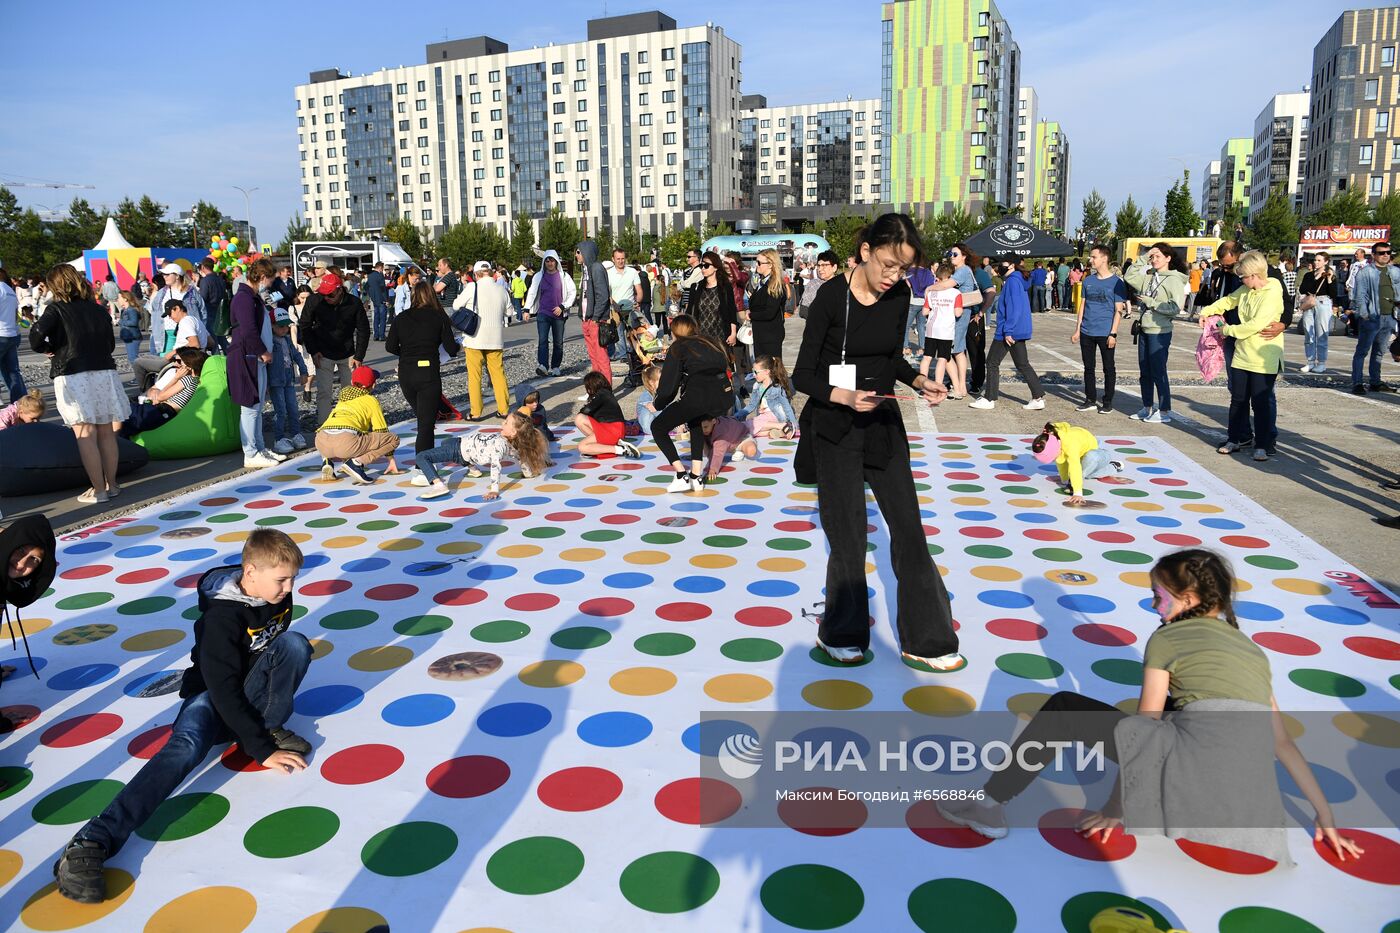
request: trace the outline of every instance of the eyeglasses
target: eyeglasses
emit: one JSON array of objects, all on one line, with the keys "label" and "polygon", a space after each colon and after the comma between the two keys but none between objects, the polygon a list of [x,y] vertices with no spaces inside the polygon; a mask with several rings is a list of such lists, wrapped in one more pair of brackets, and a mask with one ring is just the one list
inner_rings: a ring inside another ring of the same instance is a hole
[{"label": "eyeglasses", "polygon": [[713,264],[707,261],[700,263],[700,268],[709,268],[711,269],[716,268]]},{"label": "eyeglasses", "polygon": [[1386,250],[1384,251],[1375,251],[1374,254],[1377,257],[1387,257],[1392,255],[1391,251]]}]

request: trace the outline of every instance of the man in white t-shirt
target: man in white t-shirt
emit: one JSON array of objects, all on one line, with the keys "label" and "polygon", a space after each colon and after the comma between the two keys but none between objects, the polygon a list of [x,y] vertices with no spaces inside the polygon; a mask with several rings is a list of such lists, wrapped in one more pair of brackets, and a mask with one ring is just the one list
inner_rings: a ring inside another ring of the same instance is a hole
[{"label": "man in white t-shirt", "polygon": [[611,301],[622,313],[624,320],[628,311],[641,304],[641,287],[639,274],[636,269],[628,265],[626,252],[620,249],[615,249],[612,254],[613,264],[607,267],[608,278]]},{"label": "man in white t-shirt", "polygon": [[208,350],[210,343],[209,333],[203,322],[196,316],[189,313],[183,301],[176,299],[168,299],[162,316],[173,322],[176,334],[174,348],[164,356],[149,355],[140,357],[131,363],[138,389],[145,389],[149,379],[169,362],[176,358],[176,351],[181,347],[189,347],[203,351]]}]

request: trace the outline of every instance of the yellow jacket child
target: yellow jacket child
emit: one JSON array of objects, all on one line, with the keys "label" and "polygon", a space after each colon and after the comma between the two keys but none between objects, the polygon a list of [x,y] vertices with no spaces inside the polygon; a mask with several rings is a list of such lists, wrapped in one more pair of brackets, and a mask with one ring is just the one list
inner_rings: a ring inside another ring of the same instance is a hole
[{"label": "yellow jacket child", "polygon": [[1121,471],[1123,467],[1121,462],[1110,459],[1107,452],[1099,448],[1097,438],[1087,429],[1064,422],[1046,423],[1043,432],[1032,442],[1032,451],[1037,461],[1043,464],[1056,463],[1062,485],[1071,495],[1069,503],[1073,505],[1083,505],[1083,480]]}]

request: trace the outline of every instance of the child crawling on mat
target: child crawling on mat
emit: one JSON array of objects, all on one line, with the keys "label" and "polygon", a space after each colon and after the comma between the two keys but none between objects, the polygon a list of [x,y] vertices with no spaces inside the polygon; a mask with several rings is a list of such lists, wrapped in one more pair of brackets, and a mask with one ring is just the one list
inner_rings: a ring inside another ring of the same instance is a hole
[{"label": "child crawling on mat", "polygon": [[1037,461],[1043,464],[1056,463],[1061,481],[1059,492],[1071,494],[1066,504],[1076,507],[1084,506],[1083,486],[1084,480],[1122,472],[1123,462],[1110,459],[1108,452],[1099,448],[1097,438],[1087,429],[1064,422],[1046,423],[1042,433],[1035,438],[1032,444],[1032,451]]},{"label": "child crawling on mat", "polygon": [[554,463],[548,458],[545,438],[534,426],[528,416],[517,411],[507,416],[498,432],[474,431],[451,436],[433,448],[417,455],[416,462],[428,488],[417,497],[421,500],[433,500],[451,493],[445,481],[439,476],[438,469],[447,463],[454,462],[465,464],[471,477],[481,477],[484,469],[490,471],[490,483],[483,499],[492,500],[499,498],[499,484],[502,459],[509,454],[519,457],[524,477],[532,479]]}]

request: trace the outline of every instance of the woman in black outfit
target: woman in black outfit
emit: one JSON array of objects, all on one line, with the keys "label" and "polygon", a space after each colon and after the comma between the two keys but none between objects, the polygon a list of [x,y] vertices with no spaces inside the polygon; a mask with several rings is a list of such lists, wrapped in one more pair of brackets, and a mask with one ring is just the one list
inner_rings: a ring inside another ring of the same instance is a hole
[{"label": "woman in black outfit", "polygon": [[[652,422],[651,433],[662,454],[675,470],[676,478],[668,487],[668,493],[699,491],[703,488],[703,470],[705,439],[702,421],[734,412],[734,391],[728,374],[729,358],[719,343],[698,330],[696,320],[688,315],[679,315],[671,321],[671,332],[676,341],[668,351],[659,382],[654,403],[659,413]],[[680,458],[669,432],[686,424],[690,433],[691,463],[688,471]],[[722,290],[732,296],[730,290],[726,287]]]},{"label": "woman in black outfit", "polygon": [[897,628],[904,658],[940,672],[957,671],[967,664],[959,653],[947,591],[928,551],[911,470],[907,436],[898,404],[891,398],[897,380],[919,391],[931,405],[946,398],[946,388],[919,374],[902,355],[911,292],[903,274],[923,253],[917,229],[907,214],[883,214],[862,232],[857,249],[858,264],[844,277],[832,278],[813,300],[792,380],[794,387],[810,396],[800,416],[801,437],[795,463],[798,482],[817,484],[819,513],[830,551],[826,580],[826,601],[816,644],[839,663],[860,663],[869,644],[869,604],[865,571],[867,527],[865,485],[869,484],[890,533],[890,557],[897,582]]},{"label": "woman in black outfit", "polygon": [[441,306],[431,284],[420,280],[412,291],[410,308],[392,319],[385,345],[386,351],[399,357],[399,382],[408,405],[415,413],[417,425],[415,454],[435,447],[434,433],[442,391],[440,367],[440,352],[454,356],[459,350],[450,319]]},{"label": "woman in black outfit", "polygon": [[782,263],[777,250],[763,250],[757,257],[757,284],[749,299],[749,318],[753,332],[753,348],[754,360],[770,356],[781,360],[785,331],[785,309],[790,297],[790,290],[784,278]]},{"label": "woman in black outfit", "polygon": [[694,320],[698,334],[708,337],[714,344],[724,350],[732,365],[737,342],[738,318],[733,289],[723,261],[717,252],[712,250],[703,254],[699,266],[701,274],[699,280],[687,289],[687,314]]}]

